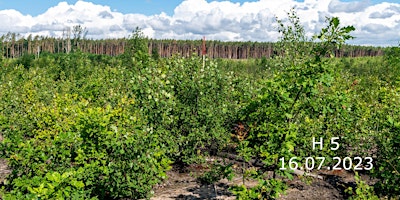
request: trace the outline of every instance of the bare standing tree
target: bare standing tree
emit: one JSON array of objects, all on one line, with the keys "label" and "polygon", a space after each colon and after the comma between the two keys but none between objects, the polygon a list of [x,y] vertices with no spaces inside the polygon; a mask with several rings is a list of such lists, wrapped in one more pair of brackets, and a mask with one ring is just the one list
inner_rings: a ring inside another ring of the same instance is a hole
[{"label": "bare standing tree", "polygon": [[88,32],[86,28],[87,27],[82,27],[81,25],[77,25],[72,28],[73,37],[73,41],[74,49],[80,49],[80,42],[84,40],[85,39]]},{"label": "bare standing tree", "polygon": [[63,42],[62,47],[63,45],[63,51],[66,50],[64,51],[68,54],[70,52],[71,48],[71,44],[70,35],[71,31],[70,27],[67,27],[63,29],[63,34],[62,38]]}]

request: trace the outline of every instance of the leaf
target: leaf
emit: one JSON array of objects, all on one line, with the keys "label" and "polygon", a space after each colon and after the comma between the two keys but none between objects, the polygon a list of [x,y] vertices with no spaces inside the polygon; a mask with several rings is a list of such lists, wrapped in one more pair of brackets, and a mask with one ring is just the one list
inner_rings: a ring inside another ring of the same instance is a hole
[{"label": "leaf", "polygon": [[82,188],[84,188],[85,185],[84,184],[82,181],[78,181],[75,180],[71,181],[71,185],[79,189]]},{"label": "leaf", "polygon": [[390,116],[388,116],[388,121],[392,126],[394,123],[394,121],[392,117]]},{"label": "leaf", "polygon": [[114,125],[111,125],[110,127],[116,134],[118,132],[118,128]]},{"label": "leaf", "polygon": [[333,17],[331,20],[331,25],[332,23],[335,28],[338,27],[340,22],[338,17]]},{"label": "leaf", "polygon": [[292,119],[293,117],[293,115],[289,113],[285,113],[286,118],[288,119]]},{"label": "leaf", "polygon": [[348,33],[352,31],[355,31],[356,30],[354,26],[347,26],[342,29],[344,29],[346,33]]}]

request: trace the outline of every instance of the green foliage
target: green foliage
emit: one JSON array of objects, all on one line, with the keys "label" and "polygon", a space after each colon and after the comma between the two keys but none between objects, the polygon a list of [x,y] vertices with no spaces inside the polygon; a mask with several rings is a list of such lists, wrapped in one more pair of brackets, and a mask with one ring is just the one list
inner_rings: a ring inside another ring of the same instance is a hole
[{"label": "green foliage", "polygon": [[[201,160],[205,154],[214,153],[225,146],[230,137],[230,125],[237,111],[236,107],[242,102],[234,97],[241,97],[239,79],[231,73],[221,72],[215,62],[207,61],[203,69],[201,58],[194,56],[189,59],[177,58],[166,60],[154,60],[148,54],[135,52],[131,60],[131,66],[114,58],[89,55],[78,51],[68,54],[42,55],[39,59],[28,61],[29,68],[15,64],[1,68],[0,85],[2,92],[0,96],[0,131],[6,139],[1,143],[2,155],[7,158],[13,171],[8,180],[5,190],[5,197],[21,199],[41,196],[43,199],[54,198],[64,186],[70,188],[68,194],[61,194],[68,199],[70,194],[82,198],[96,197],[101,198],[146,198],[150,196],[152,187],[164,178],[172,160],[178,163],[188,163]],[[57,186],[48,178],[54,174],[69,174]],[[84,188],[67,185],[75,180],[84,184]]]},{"label": "green foliage", "polygon": [[233,60],[235,59],[216,59],[216,63],[217,62],[220,69],[221,70],[226,73],[233,72],[238,75],[242,77],[248,77],[252,79],[252,80],[256,80],[261,78],[265,78],[266,76],[270,75],[267,70],[271,70],[271,66],[272,68],[274,64],[272,59],[268,60],[265,57],[261,59]]},{"label": "green foliage", "polygon": [[387,49],[386,48],[385,54],[385,58],[389,64],[393,65],[397,65],[397,67],[400,62],[400,45],[396,47],[391,47]]},{"label": "green foliage", "polygon": [[139,71],[131,80],[136,86],[133,89],[138,99],[138,103],[139,107],[143,112],[152,128],[157,132],[162,132],[163,139],[166,148],[169,148],[170,155],[176,163],[190,163],[200,159],[203,153],[209,153],[223,147],[229,138],[229,128],[226,123],[233,117],[236,109],[234,109],[238,102],[235,102],[231,94],[236,89],[232,82],[234,80],[230,74],[222,73],[218,68],[217,64],[211,61],[207,61],[203,69],[201,58],[194,56],[190,58],[176,58],[168,60],[164,63],[160,61],[157,62],[150,58],[146,61],[146,65],[138,63],[136,66]]},{"label": "green foliage", "polygon": [[[13,191],[3,196],[4,199],[34,199],[38,198],[43,199],[90,199],[89,194],[84,190],[84,184],[82,181],[78,181],[78,179],[76,171],[67,171],[62,174],[55,172],[50,172],[46,173],[44,177],[36,176],[31,179],[19,179],[15,180],[16,187],[21,187],[22,191]],[[29,194],[24,194],[25,189],[29,190]],[[90,198],[95,200],[96,198]]]},{"label": "green foliage", "polygon": [[342,27],[338,25],[340,25],[340,21],[338,17],[334,17],[330,18],[327,18],[326,21],[330,24],[325,28],[323,28],[319,34],[313,37],[321,41],[320,45],[318,45],[316,49],[315,47],[314,53],[319,57],[323,57],[327,54],[329,54],[332,58],[334,55],[332,50],[339,49],[347,40],[355,38],[348,33],[352,32],[356,29],[352,26],[348,26]]},{"label": "green foliage", "polygon": [[400,131],[400,108],[397,102],[400,101],[399,88],[395,89],[382,89],[382,95],[381,100],[384,106],[377,114],[377,118],[381,119],[381,129],[380,134],[377,134],[375,139],[379,148],[377,154],[376,166],[374,170],[373,175],[379,179],[378,183],[375,184],[374,188],[378,195],[393,197],[400,196],[400,189],[398,184],[400,180]]},{"label": "green foliage", "polygon": [[224,146],[229,138],[229,128],[226,124],[234,114],[236,105],[231,95],[235,88],[232,82],[232,75],[219,71],[217,63],[211,61],[207,61],[203,69],[201,59],[194,56],[188,59],[184,59],[170,60],[173,62],[166,64],[172,67],[171,83],[173,84],[173,93],[176,99],[176,104],[172,114],[174,117],[174,122],[171,127],[171,132],[176,140],[174,144],[179,148],[177,154],[175,154],[176,158],[185,162],[189,162],[196,157],[197,152],[194,152],[190,149],[207,149],[215,151]]},{"label": "green foliage", "polygon": [[[397,63],[390,60],[396,59],[395,52],[395,48],[393,52],[387,51],[384,57],[356,59],[340,59],[345,62],[338,65],[348,65],[342,73],[342,78],[339,82],[344,85],[348,84],[347,94],[350,99],[351,113],[348,117],[352,121],[346,126],[351,127],[351,133],[346,136],[349,140],[355,141],[350,148],[352,149],[348,154],[368,156],[377,155],[374,159],[374,167],[370,174],[380,180],[372,187],[377,195],[382,196],[395,197],[399,195],[398,191],[399,171],[400,167],[398,161],[398,132],[396,128],[396,124],[398,120],[398,84],[396,80],[398,76],[397,68]],[[350,80],[354,80],[352,84]],[[394,53],[392,58],[391,53]]]},{"label": "green foliage", "polygon": [[[74,183],[68,177],[79,182],[79,187],[71,187],[71,192],[75,194],[77,192],[93,197],[105,198],[128,197],[143,198],[148,196],[153,186],[166,176],[165,172],[169,167],[170,161],[164,157],[165,150],[161,149],[156,135],[150,134],[141,128],[140,116],[132,111],[130,107],[135,103],[133,99],[123,98],[119,101],[117,107],[113,108],[109,105],[102,108],[91,105],[86,99],[80,98],[76,95],[56,97],[50,105],[37,104],[28,115],[35,125],[32,137],[18,143],[18,149],[14,149],[10,153],[9,165],[13,170],[8,187],[11,195],[25,194],[29,196],[33,194],[46,199],[51,198],[55,195],[69,195],[59,192],[63,190],[61,186],[57,188],[49,177],[58,174],[72,173],[64,178],[63,183]],[[42,178],[46,178],[49,183],[45,184]],[[5,141],[6,144],[13,141]]]},{"label": "green foliage", "polygon": [[232,164],[225,164],[213,163],[210,170],[201,175],[198,179],[202,184],[213,184],[221,180],[222,179],[227,178],[228,180],[232,180],[234,173],[232,168]]},{"label": "green foliage", "polygon": [[[247,152],[252,151],[254,156],[262,158],[265,164],[277,166],[279,158],[283,157],[287,160],[295,156],[305,157],[312,156],[321,156],[330,157],[337,156],[337,152],[332,152],[325,146],[324,150],[316,153],[311,147],[312,137],[324,137],[327,145],[331,137],[343,136],[343,129],[337,123],[345,123],[346,110],[341,107],[347,103],[344,92],[333,91],[330,87],[334,79],[334,74],[327,61],[320,58],[328,52],[331,43],[343,44],[343,38],[350,38],[349,33],[353,28],[340,28],[338,18],[330,18],[328,27],[322,30],[318,37],[322,41],[311,48],[296,13],[292,11],[289,15],[289,25],[285,25],[283,21],[277,20],[280,25],[279,31],[283,34],[280,42],[283,54],[278,58],[281,62],[281,70],[271,78],[264,81],[257,98],[253,99],[243,111],[244,120],[251,126],[248,138]],[[262,187],[272,191],[280,192],[280,185],[273,179],[264,181]],[[275,172],[285,177],[292,177],[287,171],[276,170]]]},{"label": "green foliage", "polygon": [[379,200],[379,199],[374,193],[373,187],[372,187],[367,184],[362,180],[361,179],[358,173],[359,172],[355,172],[356,187],[355,190],[351,187],[350,187],[345,191],[348,193],[351,195],[353,195],[348,199],[353,200]]},{"label": "green foliage", "polygon": [[[382,74],[386,74],[389,83],[397,83],[398,86],[400,79],[398,75],[399,73],[400,75],[400,45],[396,47],[390,47],[387,49],[386,50],[384,55],[385,65],[383,66],[386,66],[385,71],[385,72],[387,72]],[[389,73],[389,74],[386,73],[390,72]]]},{"label": "green foliage", "polygon": [[[376,195],[394,197],[399,194],[400,169],[399,156],[399,116],[398,47],[388,48],[383,58],[352,58],[332,59],[332,55],[346,40],[351,39],[352,26],[342,27],[338,18],[327,18],[327,26],[317,35],[308,40],[298,17],[292,10],[287,21],[279,20],[279,30],[282,34],[277,57],[271,59],[229,60],[205,60],[205,65],[200,57],[194,55],[189,58],[172,57],[168,59],[158,58],[156,50],[149,56],[147,41],[140,29],[136,29],[128,44],[129,49],[123,56],[115,57],[88,54],[78,51],[67,54],[53,54],[43,53],[37,60],[31,55],[1,61],[0,76],[0,132],[4,138],[0,145],[1,156],[7,159],[12,170],[2,192],[3,199],[61,199],[150,198],[153,186],[164,179],[171,163],[187,164],[202,160],[206,154],[214,154],[226,147],[236,147],[235,152],[246,162],[254,158],[261,159],[264,164],[275,167],[274,178],[267,178],[263,172],[243,166],[243,177],[256,179],[260,182],[256,187],[236,186],[231,189],[238,199],[276,199],[287,187],[284,181],[275,178],[277,174],[284,178],[292,178],[290,171],[278,170],[279,159],[284,157],[286,161],[295,156],[303,163],[305,157],[327,157],[324,167],[331,164],[333,156],[344,157],[377,155],[371,174],[379,180],[373,188]],[[211,169],[199,178],[203,183],[214,183],[233,174],[230,165],[214,164]],[[373,198],[372,187],[357,179],[358,188],[350,191],[356,199]],[[232,125],[238,122],[246,125],[245,136],[231,141]],[[312,151],[312,137],[323,137],[325,146],[322,151]],[[333,151],[328,148],[331,137],[340,137],[340,149]]]},{"label": "green foliage", "polygon": [[35,56],[32,54],[24,54],[24,55],[20,57],[15,61],[15,65],[22,65],[26,68],[32,67],[30,66],[33,64],[33,60],[35,59]]},{"label": "green foliage", "polygon": [[155,60],[159,60],[160,58],[160,56],[157,48],[153,48],[151,53],[151,57]]},{"label": "green foliage", "polygon": [[128,41],[124,53],[121,57],[123,60],[125,65],[128,66],[132,67],[136,65],[141,62],[145,62],[147,61],[149,56],[148,47],[148,38],[147,38],[139,27],[136,27]]},{"label": "green foliage", "polygon": [[286,65],[297,65],[304,62],[309,58],[312,45],[310,45],[305,33],[304,27],[302,26],[299,18],[293,8],[291,11],[287,13],[288,18],[286,24],[284,20],[277,19],[278,25],[279,23],[278,31],[281,35],[280,39],[277,44],[278,54],[282,58],[286,58],[280,60],[283,68]]},{"label": "green foliage", "polygon": [[254,187],[250,188],[248,188],[244,185],[236,186],[231,187],[230,190],[236,195],[238,200],[269,199],[267,200],[279,198],[280,194],[284,193],[287,188],[287,187],[286,183],[282,182],[281,180],[273,179],[266,180],[260,179],[258,185]]},{"label": "green foliage", "polygon": [[[20,65],[1,68],[2,72],[0,78],[0,85],[2,92],[0,96],[0,131],[5,138],[1,145],[2,155],[8,159],[12,172],[7,179],[4,196],[8,199],[30,199],[35,198],[50,199],[59,197],[76,199],[99,198],[119,198],[123,197],[138,198],[145,198],[151,195],[152,187],[166,177],[165,173],[171,163],[166,155],[167,149],[162,146],[159,135],[152,132],[145,117],[136,104],[128,77],[132,76],[131,71],[121,67],[100,66],[88,67],[91,61],[87,56],[80,53],[74,53],[67,55],[62,55],[60,60],[56,57],[41,57],[31,68],[27,69]],[[74,62],[78,66],[71,66]]]}]

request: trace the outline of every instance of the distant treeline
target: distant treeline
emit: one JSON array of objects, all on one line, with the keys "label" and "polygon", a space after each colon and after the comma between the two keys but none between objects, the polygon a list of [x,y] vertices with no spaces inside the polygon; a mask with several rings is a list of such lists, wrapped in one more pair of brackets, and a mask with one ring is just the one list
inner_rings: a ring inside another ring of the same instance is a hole
[{"label": "distant treeline", "polygon": [[[99,40],[87,39],[83,39],[76,37],[67,39],[51,37],[32,36],[24,37],[14,33],[10,33],[0,37],[0,53],[9,58],[14,58],[19,57],[25,54],[37,54],[41,52],[56,53],[67,53],[79,49],[83,52],[95,54],[104,54],[114,56],[123,54],[128,44],[128,38],[114,39],[103,39]],[[206,41],[207,56],[213,58],[243,59],[252,58],[260,58],[264,57],[268,58],[277,54],[275,46],[277,45],[272,42],[234,42],[212,41]],[[162,40],[148,39],[149,54],[158,54],[159,57],[169,57],[175,54],[186,57],[194,54],[201,55],[202,40],[178,40],[166,39]],[[373,56],[382,56],[385,49],[381,47],[345,45],[340,49],[335,52],[336,57],[350,57]]]}]

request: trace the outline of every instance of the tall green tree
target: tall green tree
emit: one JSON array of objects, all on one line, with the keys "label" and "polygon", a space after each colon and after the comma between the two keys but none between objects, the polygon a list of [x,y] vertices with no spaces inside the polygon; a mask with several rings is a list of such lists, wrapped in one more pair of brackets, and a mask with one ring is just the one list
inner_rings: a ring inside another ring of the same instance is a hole
[{"label": "tall green tree", "polygon": [[132,34],[133,35],[129,37],[126,47],[125,45],[125,50],[123,55],[122,56],[123,59],[125,64],[130,66],[134,66],[136,62],[139,62],[146,63],[149,59],[150,58],[148,50],[148,38],[147,38],[139,27],[136,27]]},{"label": "tall green tree", "polygon": [[[327,18],[328,25],[319,34],[312,38],[307,38],[303,27],[295,11],[291,10],[288,14],[288,21],[277,20],[279,25],[278,31],[282,34],[279,43],[278,58],[280,62],[280,70],[271,78],[263,81],[258,97],[252,100],[243,110],[243,119],[250,127],[249,136],[239,144],[239,151],[241,156],[248,157],[250,151],[252,156],[262,159],[266,165],[275,167],[274,173],[291,178],[290,170],[300,166],[288,165],[290,158],[315,156],[333,157],[334,152],[324,149],[318,152],[312,151],[309,145],[312,141],[312,137],[325,137],[324,143],[329,143],[330,138],[344,132],[335,124],[341,122],[346,112],[341,106],[346,102],[345,96],[340,92],[332,92],[330,87],[335,75],[327,60],[322,59],[327,54],[331,54],[335,48],[339,47],[348,39],[352,38],[350,33],[355,28],[351,26],[341,27],[337,17]],[[265,179],[263,172],[258,172],[257,176],[261,183],[257,186],[249,189],[243,186],[236,187],[234,192],[245,199],[274,199],[287,188],[282,180],[273,179]],[[319,40],[312,45],[315,39]]]}]

